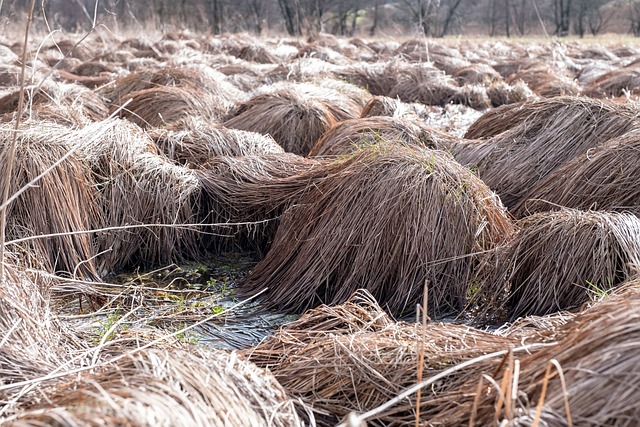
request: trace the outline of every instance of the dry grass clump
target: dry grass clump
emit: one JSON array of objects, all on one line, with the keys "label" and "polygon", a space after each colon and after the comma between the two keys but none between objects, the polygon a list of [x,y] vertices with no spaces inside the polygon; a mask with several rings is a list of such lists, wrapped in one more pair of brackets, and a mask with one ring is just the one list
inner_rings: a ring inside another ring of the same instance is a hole
[{"label": "dry grass clump", "polygon": [[[291,397],[299,398],[312,407],[319,426],[333,426],[352,412],[364,413],[390,400],[417,382],[417,370],[423,353],[423,378],[428,378],[458,364],[488,353],[518,346],[517,341],[467,327],[448,324],[429,324],[425,327],[401,322],[397,323],[388,317],[369,295],[361,294],[343,304],[333,307],[321,306],[304,314],[300,319],[285,326],[272,337],[256,347],[245,352],[251,360],[259,366],[269,369]],[[450,376],[423,390],[420,406],[420,421],[441,425],[455,425],[439,414],[445,410],[454,411],[467,397],[457,390],[464,382],[477,381],[482,369],[473,367]],[[417,400],[414,394],[368,420],[366,425],[381,426],[415,425]]]},{"label": "dry grass clump", "polygon": [[[94,229],[101,222],[101,214],[97,201],[97,194],[89,164],[76,153],[64,158],[74,146],[84,139],[91,138],[92,134],[84,130],[76,131],[52,123],[29,120],[22,124],[17,139],[16,157],[12,170],[10,194],[15,193],[60,160],[59,164],[17,198],[8,208],[7,236],[9,240],[39,235],[74,232]],[[38,258],[48,271],[60,271],[86,278],[95,278],[97,275],[93,259],[94,247],[90,234],[76,234],[40,238],[20,244],[19,250]],[[2,146],[0,166],[2,176],[6,176],[8,148],[12,141],[14,123],[0,124],[0,142]],[[96,125],[94,131],[102,132],[102,125]]]},{"label": "dry grass clump", "polygon": [[421,66],[405,67],[401,74],[397,76],[397,82],[387,94],[382,94],[394,98],[398,98],[404,102],[418,102],[428,105],[437,105],[442,106],[453,100],[460,90],[455,81],[441,71],[433,68]]},{"label": "dry grass clump", "polygon": [[221,104],[232,104],[237,94],[233,87],[224,80],[225,76],[207,67],[179,67],[175,66],[149,69],[141,69],[115,81],[113,85],[106,86],[99,92],[114,104],[120,105],[127,101],[130,93],[161,87],[170,87],[181,88],[193,93],[198,98],[203,96],[217,98]]},{"label": "dry grass clump", "polygon": [[506,206],[512,207],[519,203],[535,184],[564,164],[611,139],[620,136],[637,127],[638,110],[631,104],[622,104],[575,97],[560,97],[551,99],[500,107],[485,114],[470,127],[465,135],[466,139],[492,138],[475,146],[467,145],[462,149],[456,149],[455,158],[463,164],[477,168],[480,175],[487,185],[499,194]]},{"label": "dry grass clump", "polygon": [[514,84],[519,81],[526,83],[533,92],[543,97],[554,97],[572,95],[576,95],[581,92],[577,84],[567,77],[551,70],[548,66],[534,66],[519,71],[511,75],[506,81],[510,84]]},{"label": "dry grass clump", "polygon": [[347,119],[356,118],[359,114],[360,108],[346,97],[335,92],[329,93],[311,85],[292,85],[277,89],[273,92],[260,94],[245,102],[240,104],[230,118],[223,123],[225,127],[271,135],[286,151],[302,155],[306,155],[318,139],[337,122]]},{"label": "dry grass clump", "polygon": [[306,184],[306,194],[284,214],[269,253],[239,285],[243,294],[254,294],[268,288],[264,303],[269,307],[299,312],[322,303],[337,304],[344,302],[357,288],[366,288],[392,314],[410,313],[422,296],[424,286],[429,287],[429,312],[438,315],[458,311],[463,307],[471,275],[477,264],[477,253],[491,248],[511,233],[512,225],[498,199],[478,178],[443,152],[434,150],[413,150],[399,146],[377,145],[356,152],[348,157],[320,167],[311,173],[320,178],[310,179],[303,175],[291,178]]},{"label": "dry grass clump", "polygon": [[383,63],[363,64],[354,65],[340,69],[336,73],[340,78],[364,89],[371,94],[375,96],[387,96],[397,83],[398,76],[402,68],[408,65],[397,61],[391,61]]},{"label": "dry grass clump", "polygon": [[640,93],[640,67],[636,63],[635,66],[623,68],[615,69],[604,74],[593,81],[590,85],[585,88],[583,93],[588,96],[596,98],[615,97],[619,97],[627,94],[631,94],[635,95]]},{"label": "dry grass clump", "polygon": [[309,157],[335,156],[347,154],[362,148],[383,143],[387,143],[441,149],[447,149],[456,143],[457,139],[447,134],[424,125],[421,121],[379,116],[378,117],[362,118],[342,121],[334,126],[321,137],[309,153]]},{"label": "dry grass clump", "polygon": [[264,253],[272,241],[278,226],[278,219],[285,209],[298,200],[305,191],[306,186],[317,178],[313,173],[322,174],[319,161],[301,157],[291,153],[262,154],[237,157],[225,156],[214,157],[196,173],[204,191],[203,205],[208,214],[207,223],[226,224],[213,229],[211,245],[219,247],[228,247],[232,244],[251,248]]},{"label": "dry grass clump", "polygon": [[[83,86],[75,84],[57,83],[47,82],[40,90],[36,86],[26,87],[25,92],[25,103],[31,111],[35,110],[35,115],[40,118],[73,125],[81,125],[93,121],[104,120],[108,115],[108,108],[103,99],[96,93]],[[14,113],[17,109],[19,94],[19,89],[0,98],[0,114]]]},{"label": "dry grass clump", "polygon": [[[528,386],[520,388],[528,394],[531,407],[520,417],[524,421],[536,418],[533,404],[542,399],[541,423],[548,425],[568,425],[567,404],[570,409],[572,424],[578,426],[610,426],[633,425],[639,421],[640,404],[636,398],[635,386],[640,378],[638,367],[640,325],[638,307],[638,282],[634,281],[628,290],[596,304],[559,329],[558,335],[563,336],[558,346],[550,347],[523,358],[522,365],[525,369],[521,374]],[[552,359],[562,368],[563,378],[555,374],[553,368],[550,375],[545,373]],[[541,397],[542,389],[546,387],[546,397]]]},{"label": "dry grass clump", "polygon": [[640,190],[638,189],[636,172],[640,159],[640,131],[631,131],[575,158],[554,172],[534,187],[514,210],[515,215],[523,216],[530,212],[538,212],[556,209],[561,206],[585,210],[589,209],[598,210],[633,212],[640,217]]},{"label": "dry grass clump", "polygon": [[452,102],[458,104],[465,105],[477,110],[485,110],[491,107],[491,102],[488,96],[487,90],[484,86],[476,85],[464,85],[459,90],[451,99]]},{"label": "dry grass clump", "polygon": [[557,212],[548,212],[532,215],[519,222],[520,230],[508,244],[495,252],[495,266],[488,266],[494,273],[479,290],[476,297],[483,309],[494,314],[489,317],[499,317],[504,313],[511,319],[527,315],[543,315],[562,310],[575,309],[592,298],[617,287],[640,269],[640,219],[630,214],[562,210]]},{"label": "dry grass clump", "polygon": [[240,59],[251,62],[263,64],[276,64],[281,62],[280,58],[270,52],[270,50],[267,46],[257,43],[253,43],[242,47],[238,52],[236,56]]},{"label": "dry grass clump", "polygon": [[10,261],[11,256],[7,256],[5,263],[5,278],[0,290],[0,334],[3,338],[0,347],[0,399],[3,403],[3,412],[11,409],[17,402],[11,402],[11,393],[21,389],[22,385],[11,391],[10,385],[42,376],[60,367],[67,355],[69,343],[63,327],[53,314],[49,306],[48,291],[51,283],[36,273],[26,274],[23,267],[19,267]]},{"label": "dry grass clump", "polygon": [[205,121],[194,118],[190,118],[175,123],[167,128],[152,129],[149,134],[159,148],[169,159],[190,167],[199,167],[203,165],[213,157],[220,156],[241,156],[282,153],[285,151],[268,135],[263,135],[258,133],[226,128],[221,126],[212,125]]},{"label": "dry grass clump", "polygon": [[301,425],[292,401],[287,398],[283,389],[269,373],[240,358],[234,353],[193,348],[188,351],[147,349],[128,353],[117,352],[94,368],[75,375],[69,375],[46,389],[47,401],[19,412],[10,418],[16,425],[41,425],[166,426],[189,425],[227,426],[232,425],[279,426],[293,427]]},{"label": "dry grass clump", "polygon": [[498,107],[504,105],[517,103],[535,99],[537,97],[525,83],[520,81],[510,85],[504,82],[497,82],[490,85],[485,89],[493,107]]},{"label": "dry grass clump", "polygon": [[488,86],[502,81],[502,76],[489,65],[480,63],[476,63],[468,66],[459,68],[452,73],[452,76],[461,86],[466,84],[477,85],[483,85]]},{"label": "dry grass clump", "polygon": [[360,117],[363,118],[379,116],[388,116],[398,118],[414,119],[417,117],[424,118],[422,117],[429,114],[429,110],[427,106],[417,103],[405,103],[397,99],[384,96],[375,96],[368,101],[364,106]]},{"label": "dry grass clump", "polygon": [[[144,128],[162,127],[190,117],[197,117],[215,122],[219,122],[230,110],[231,104],[225,102],[214,96],[208,96],[199,89],[182,87],[160,86],[154,88],[146,89],[129,93],[128,96],[131,100],[121,112],[120,116],[126,118]],[[112,110],[116,110],[120,105],[113,105]]]},{"label": "dry grass clump", "polygon": [[[78,152],[82,158],[90,164],[97,182],[102,206],[104,227],[118,227],[135,226],[136,228],[106,231],[98,234],[98,251],[102,254],[98,259],[102,271],[114,271],[133,265],[167,264],[185,257],[194,258],[197,254],[197,230],[183,225],[199,223],[197,210],[201,187],[194,171],[175,164],[159,153],[153,141],[136,125],[117,119],[102,123],[109,128],[100,138],[83,142]],[[147,223],[150,227],[139,227]],[[164,226],[154,227],[153,223]]]}]

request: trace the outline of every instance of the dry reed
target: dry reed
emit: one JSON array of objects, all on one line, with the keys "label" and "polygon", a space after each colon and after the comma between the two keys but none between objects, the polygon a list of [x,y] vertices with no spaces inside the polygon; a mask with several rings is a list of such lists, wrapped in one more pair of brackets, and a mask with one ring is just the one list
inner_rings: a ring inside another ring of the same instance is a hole
[{"label": "dry reed", "polygon": [[[272,337],[256,347],[244,352],[254,363],[271,371],[290,396],[299,398],[313,408],[318,426],[334,425],[351,412],[365,412],[393,398],[416,381],[416,370],[419,360],[418,342],[422,342],[424,378],[427,378],[459,363],[470,360],[477,356],[517,346],[517,341],[464,326],[438,323],[430,323],[425,326],[393,321],[375,302],[370,295],[360,292],[343,304],[334,307],[322,306],[307,312],[298,320],[283,327]],[[453,410],[468,397],[455,390],[467,381],[478,380],[480,368],[471,368],[443,380],[424,391],[420,404],[420,421],[436,425],[456,425],[437,422],[439,413],[446,409]],[[375,426],[404,426],[415,425],[416,396],[411,396],[395,406],[378,414],[366,423]]]},{"label": "dry reed", "polygon": [[[150,227],[109,231],[97,234],[99,256],[97,260],[103,272],[119,270],[127,266],[139,265],[167,264],[180,259],[197,257],[198,251],[197,229],[181,226],[200,222],[198,207],[201,187],[194,171],[175,164],[159,153],[153,141],[138,127],[123,120],[116,119],[103,123],[110,128],[102,137],[94,141],[84,141],[77,152],[91,166],[99,189],[103,220],[102,227],[121,227],[149,224]],[[153,223],[165,225],[161,227],[153,227]]]}]

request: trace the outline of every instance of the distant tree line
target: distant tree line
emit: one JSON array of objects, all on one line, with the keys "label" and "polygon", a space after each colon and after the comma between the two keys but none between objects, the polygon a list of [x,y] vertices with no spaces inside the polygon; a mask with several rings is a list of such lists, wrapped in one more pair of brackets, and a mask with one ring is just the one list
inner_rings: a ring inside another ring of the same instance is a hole
[{"label": "distant tree line", "polygon": [[[122,28],[137,26],[164,30],[189,28],[196,31],[208,31],[214,34],[242,32],[276,34],[281,33],[297,36],[325,32],[343,36],[417,34],[438,37],[449,35],[469,34],[511,37],[538,34],[562,36],[571,35],[596,35],[604,32],[631,33],[640,37],[640,0],[363,0],[36,0],[40,20],[56,28],[79,31],[90,27],[95,15],[102,22]],[[6,21],[14,16],[19,18],[29,4],[29,0],[0,0],[0,13]]]}]

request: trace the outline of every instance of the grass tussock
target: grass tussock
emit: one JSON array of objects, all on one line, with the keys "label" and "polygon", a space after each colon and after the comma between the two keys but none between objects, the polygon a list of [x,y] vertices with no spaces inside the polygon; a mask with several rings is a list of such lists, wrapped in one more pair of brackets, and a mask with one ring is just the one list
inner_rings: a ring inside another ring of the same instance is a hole
[{"label": "grass tussock", "polygon": [[640,216],[640,198],[635,171],[640,160],[640,131],[632,131],[622,136],[613,139],[599,147],[575,158],[553,173],[534,187],[514,210],[515,215],[522,216],[531,213],[557,209],[562,206],[574,209],[631,212]]},{"label": "grass tussock", "polygon": [[238,106],[231,118],[224,122],[225,127],[271,135],[287,152],[291,152],[295,154],[306,155],[318,139],[337,122],[359,116],[360,108],[346,97],[335,93],[334,96],[321,93],[320,89],[307,85],[302,86],[293,86],[277,89],[273,92],[258,95]]},{"label": "grass tussock", "polygon": [[596,79],[588,86],[584,90],[585,95],[595,98],[620,97],[626,94],[631,95],[637,95],[640,87],[640,66],[636,64],[630,67],[614,69],[608,72],[603,74]]},{"label": "grass tussock", "polygon": [[489,268],[493,273],[475,296],[484,312],[490,312],[489,317],[499,319],[505,316],[512,320],[526,315],[543,315],[563,310],[575,309],[595,297],[599,297],[626,281],[640,270],[640,222],[637,217],[631,214],[563,210],[556,212],[546,212],[527,217],[519,222],[519,230],[511,241],[503,247],[498,248]]},{"label": "grass tussock", "polygon": [[204,425],[217,426],[242,425],[295,427],[301,425],[292,401],[287,398],[282,388],[269,373],[240,358],[234,353],[193,348],[188,351],[149,349],[125,353],[112,351],[111,356],[116,362],[103,362],[97,367],[77,375],[69,375],[47,390],[47,402],[19,412],[10,418],[16,425],[64,425],[149,426]]},{"label": "grass tussock", "polygon": [[312,170],[311,174],[324,175],[312,181],[302,174],[291,179],[306,184],[306,194],[284,214],[273,244],[268,254],[240,284],[243,294],[254,294],[268,288],[264,302],[267,307],[299,312],[322,303],[341,304],[358,288],[366,288],[390,313],[399,314],[411,312],[422,297],[424,286],[429,287],[429,313],[440,315],[461,310],[466,296],[470,277],[477,263],[477,253],[491,248],[511,232],[512,225],[498,199],[478,178],[443,152],[434,150],[416,150],[395,146],[378,145],[361,150],[345,158]]},{"label": "grass tussock", "polygon": [[[219,122],[227,113],[230,108],[230,104],[226,104],[214,97],[208,97],[199,89],[185,88],[166,86],[157,87],[133,92],[127,95],[131,101],[126,106],[120,113],[120,116],[126,118],[144,128],[154,128],[165,127],[179,121],[193,117],[197,117],[214,122]],[[112,107],[113,112],[121,107],[117,104]]]},{"label": "grass tussock", "polygon": [[634,105],[600,101],[579,97],[561,97],[506,106],[490,111],[481,117],[470,127],[464,138],[470,139],[487,138],[475,144],[463,144],[453,150],[455,158],[465,165],[475,168],[487,185],[499,194],[506,206],[512,207],[521,201],[535,184],[568,162],[613,138],[618,137],[637,127],[638,111]]},{"label": "grass tussock", "polygon": [[284,153],[283,149],[269,136],[210,124],[203,120],[192,118],[180,121],[167,128],[152,129],[149,134],[160,150],[170,159],[181,164],[193,167],[200,167],[213,158],[219,156],[233,156],[231,157]]},{"label": "grass tussock", "polygon": [[[17,136],[17,147],[15,161],[12,170],[10,196],[50,168],[58,161],[63,160],[23,193],[8,207],[7,240],[19,239],[32,236],[91,230],[101,223],[102,215],[98,202],[98,197],[89,163],[76,153],[67,156],[74,146],[92,137],[92,131],[83,130],[75,131],[53,123],[30,120],[24,122]],[[96,267],[92,258],[95,250],[91,235],[87,234],[63,235],[35,239],[13,247],[28,256],[36,256],[47,270],[60,272],[89,279],[97,277]],[[0,174],[6,175],[8,148],[12,142],[14,123],[0,125],[0,142],[2,146],[0,166]],[[103,132],[104,125],[97,124],[93,129],[96,133]]]},{"label": "grass tussock", "polygon": [[441,149],[446,149],[456,143],[457,139],[444,132],[433,129],[425,125],[419,120],[400,119],[389,117],[377,116],[379,117],[362,118],[342,121],[334,126],[321,137],[309,153],[309,157],[335,156],[347,154],[362,148],[383,143],[387,143]]},{"label": "grass tussock", "polygon": [[[123,230],[112,230],[99,234],[97,239],[100,267],[103,272],[116,271],[128,266],[143,264],[148,265],[167,264],[185,257],[196,257],[198,252],[197,228],[181,226],[184,224],[194,224],[199,222],[198,210],[201,187],[194,171],[174,163],[160,153],[152,140],[138,126],[119,119],[103,123],[110,128],[99,138],[84,143],[77,153],[91,166],[100,193],[103,227],[125,227]],[[153,227],[153,223],[164,225],[159,227]],[[138,227],[147,223],[150,227]],[[139,226],[130,229],[125,226]]]},{"label": "grass tussock", "polygon": [[[367,293],[360,292],[344,303],[335,307],[321,306],[304,314],[300,319],[281,328],[275,335],[256,347],[245,352],[254,363],[271,371],[290,396],[300,399],[312,407],[319,426],[334,426],[352,412],[364,413],[390,400],[406,388],[416,383],[416,370],[420,363],[420,353],[423,353],[423,378],[428,378],[458,364],[484,354],[517,346],[517,341],[464,326],[448,324],[429,324],[425,327],[414,324],[393,321]],[[448,410],[450,416],[465,396],[455,390],[466,382],[477,380],[482,370],[472,368],[446,378],[423,391],[420,403],[420,420],[438,425],[454,425],[441,415]],[[368,420],[366,425],[379,426],[414,425],[417,400],[414,394]]]},{"label": "grass tussock", "polygon": [[214,157],[196,173],[204,192],[203,205],[208,214],[207,223],[238,223],[243,225],[220,226],[214,230],[213,246],[227,247],[230,243],[251,248],[264,253],[270,244],[277,229],[279,216],[303,195],[307,185],[316,178],[315,174],[322,174],[321,162],[288,153],[275,153],[235,157],[227,156]]}]

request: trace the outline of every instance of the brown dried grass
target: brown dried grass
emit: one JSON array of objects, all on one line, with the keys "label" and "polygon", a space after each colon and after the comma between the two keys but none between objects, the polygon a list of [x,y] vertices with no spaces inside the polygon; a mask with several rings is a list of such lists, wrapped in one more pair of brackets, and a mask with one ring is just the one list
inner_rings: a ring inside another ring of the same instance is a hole
[{"label": "brown dried grass", "polygon": [[401,74],[396,76],[396,83],[388,93],[381,95],[386,95],[392,98],[398,98],[404,102],[419,102],[426,105],[434,105],[443,106],[454,99],[459,93],[460,89],[455,81],[441,71],[427,66],[421,66],[404,67]]},{"label": "brown dried grass", "polygon": [[513,74],[506,79],[506,83],[513,84],[519,81],[526,83],[533,92],[543,97],[554,97],[572,95],[577,95],[581,92],[579,86],[569,78],[559,73],[552,70],[546,66],[533,66],[519,71]]},{"label": "brown dried grass", "polygon": [[3,412],[10,411],[17,402],[12,402],[12,391],[10,385],[41,376],[53,371],[65,361],[70,343],[71,336],[66,334],[66,330],[53,313],[49,305],[49,289],[52,283],[36,273],[27,274],[23,268],[10,261],[12,257],[8,256],[5,261],[5,280],[0,289],[0,334],[3,338],[0,347],[0,381],[0,400],[3,404]]},{"label": "brown dried grass", "polygon": [[421,121],[378,116],[380,117],[362,118],[342,121],[334,126],[321,137],[311,150],[309,154],[310,157],[335,156],[347,154],[362,148],[382,143],[387,143],[441,149],[447,149],[457,142],[457,139],[447,134],[424,125]]},{"label": "brown dried grass", "polygon": [[[120,116],[126,118],[144,128],[163,127],[184,119],[195,117],[214,122],[219,122],[230,111],[231,105],[223,102],[219,99],[202,93],[200,89],[181,87],[160,86],[129,93],[128,96],[131,100],[121,112]],[[120,105],[112,105],[112,110],[119,109]]]},{"label": "brown dried grass", "polygon": [[240,104],[230,118],[223,123],[225,127],[271,135],[287,152],[303,155],[307,154],[322,134],[332,127],[335,123],[343,120],[355,118],[359,115],[360,107],[345,97],[336,93],[322,93],[322,89],[309,85],[292,85],[287,88],[281,88],[269,93],[260,94],[245,102]]},{"label": "brown dried grass", "polygon": [[311,180],[303,175],[292,178],[306,183],[306,194],[284,214],[273,244],[268,254],[240,284],[241,292],[251,295],[269,289],[263,303],[269,307],[299,312],[322,303],[337,304],[343,302],[358,288],[367,288],[383,306],[394,314],[412,312],[422,295],[425,284],[429,287],[429,312],[438,315],[459,311],[464,304],[471,275],[477,263],[477,254],[489,249],[511,233],[512,225],[494,194],[474,175],[443,152],[432,150],[412,150],[405,147],[378,145],[358,151],[346,158],[323,166],[311,172],[322,178]]},{"label": "brown dried grass", "polygon": [[493,271],[475,296],[476,301],[490,318],[500,318],[505,315],[512,319],[528,315],[543,315],[563,310],[575,309],[601,293],[607,292],[623,283],[640,270],[640,221],[635,215],[614,213],[563,210],[556,212],[546,212],[527,217],[519,222],[519,231],[508,244],[496,250],[495,258],[490,261],[489,270]]},{"label": "brown dried grass", "polygon": [[[438,323],[431,323],[424,327],[414,324],[396,322],[389,318],[368,294],[360,292],[343,304],[334,307],[322,306],[307,312],[298,320],[283,327],[271,338],[245,353],[254,363],[271,371],[290,396],[298,398],[312,407],[319,426],[333,426],[352,412],[365,412],[386,402],[416,383],[416,371],[422,351],[424,358],[423,374],[425,379],[446,369],[484,354],[518,346],[517,341],[464,326]],[[439,415],[446,410],[453,412],[467,397],[456,390],[461,385],[478,379],[480,368],[471,368],[438,382],[424,392],[420,401],[420,421],[435,425],[464,425],[448,423]],[[415,425],[416,396],[412,395],[407,399],[367,420],[367,425],[378,426]]]},{"label": "brown dried grass", "polygon": [[231,129],[216,125],[212,125],[203,120],[192,117],[178,122],[167,128],[152,129],[149,134],[161,151],[171,160],[193,168],[200,167],[213,158],[219,156],[230,156],[234,157],[255,155],[284,153],[284,151],[270,136],[241,130]]},{"label": "brown dried grass", "polygon": [[234,353],[207,350],[195,347],[188,350],[168,350],[148,349],[125,353],[114,351],[110,356],[116,362],[104,361],[95,368],[77,375],[69,375],[46,389],[47,401],[19,412],[9,418],[13,425],[27,425],[156,426],[199,425],[219,426],[240,425],[271,426],[301,426],[292,401],[287,398],[284,391],[271,374],[240,358]]},{"label": "brown dried grass", "polygon": [[[62,124],[77,125],[83,125],[93,121],[104,120],[108,115],[108,109],[102,97],[86,87],[76,84],[56,83],[48,82],[40,89],[35,86],[25,88],[25,103],[31,111],[35,110],[35,117],[52,120]],[[13,114],[17,109],[19,94],[19,90],[9,93],[0,99],[0,114]]]},{"label": "brown dried grass", "polygon": [[[89,230],[94,229],[101,221],[101,215],[90,165],[77,154],[72,154],[19,196],[8,208],[7,236],[9,240],[41,235]],[[91,138],[91,130],[72,130],[53,123],[28,120],[22,124],[17,139],[16,159],[12,171],[10,194],[13,194],[52,166],[83,140]],[[62,271],[85,278],[97,278],[97,272],[93,261],[94,245],[90,234],[62,235],[32,240],[21,244],[20,250],[39,258],[48,271]],[[0,125],[0,141],[3,158],[0,162],[0,175],[5,176],[7,165],[7,149],[12,139],[14,123]],[[97,124],[92,132],[102,132],[102,126]]]},{"label": "brown dried grass", "polygon": [[489,64],[476,63],[468,66],[459,68],[452,73],[452,76],[461,86],[466,84],[477,85],[484,85],[488,86],[502,81],[502,78],[499,73],[494,70]]},{"label": "brown dried grass", "polygon": [[487,87],[487,94],[493,107],[499,107],[499,106],[533,100],[537,97],[525,83],[520,81],[510,85],[504,82],[493,83]]},{"label": "brown dried grass", "polygon": [[465,165],[476,168],[487,185],[499,194],[506,206],[512,207],[519,203],[535,184],[566,163],[611,139],[620,136],[637,127],[638,110],[634,105],[600,101],[578,97],[560,97],[551,99],[500,107],[485,114],[470,127],[465,136],[469,139],[492,138],[485,142],[463,145],[454,150],[456,159]]},{"label": "brown dried grass", "polygon": [[178,67],[174,66],[139,70],[132,73],[115,81],[113,85],[106,86],[99,92],[113,104],[122,105],[128,98],[131,93],[160,87],[181,88],[191,93],[197,94],[196,98],[204,96],[219,99],[218,103],[232,105],[234,98],[237,94],[228,83],[224,81],[225,76],[207,67]]},{"label": "brown dried grass", "polygon": [[227,247],[231,244],[252,248],[262,253],[266,252],[278,227],[278,219],[285,209],[296,202],[304,192],[306,185],[314,180],[314,170],[319,168],[320,162],[288,153],[265,154],[236,157],[220,156],[213,158],[196,173],[204,189],[203,207],[209,214],[206,222],[220,224],[230,223],[230,225],[217,227],[212,231],[212,245],[216,247]]},{"label": "brown dried grass", "polygon": [[537,184],[514,209],[514,214],[518,216],[565,207],[585,210],[589,209],[609,211],[630,212],[640,216],[640,191],[637,187],[636,169],[640,161],[640,131],[635,130],[612,140],[572,160]]},{"label": "brown dried grass", "polygon": [[588,86],[584,89],[583,93],[587,96],[596,98],[619,97],[626,94],[637,95],[640,91],[640,67],[636,66],[616,69],[605,73],[596,79]]},{"label": "brown dried grass", "polygon": [[[198,210],[201,187],[194,171],[175,164],[159,153],[153,141],[139,127],[124,120],[115,119],[104,123],[110,128],[100,139],[84,143],[77,153],[91,165],[100,193],[100,201],[103,214],[103,227],[121,227],[149,224],[149,227],[108,231],[97,235],[98,252],[103,254],[97,259],[102,272],[116,271],[129,266],[141,264],[145,265],[166,264],[185,258],[193,258],[198,256],[198,228],[182,226],[201,222]],[[153,224],[164,225],[153,228]]]}]

